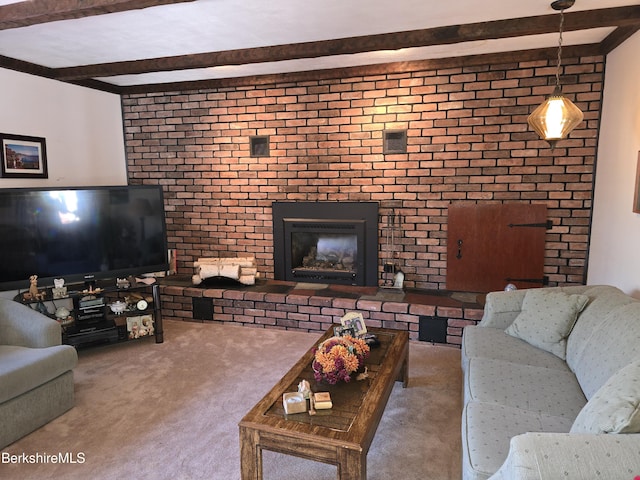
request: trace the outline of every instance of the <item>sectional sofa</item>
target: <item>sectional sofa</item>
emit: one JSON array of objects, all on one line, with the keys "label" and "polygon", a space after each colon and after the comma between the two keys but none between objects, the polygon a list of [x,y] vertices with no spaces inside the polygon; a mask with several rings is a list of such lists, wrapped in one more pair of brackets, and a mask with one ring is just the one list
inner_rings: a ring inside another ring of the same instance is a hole
[{"label": "sectional sofa", "polygon": [[61,345],[61,327],[57,322],[26,306],[8,299],[0,298],[0,449],[10,444],[50,421],[73,407],[75,398],[74,393],[73,368],[77,365],[78,358],[76,350],[68,345]]},{"label": "sectional sofa", "polygon": [[633,479],[640,475],[640,328],[640,302],[612,286],[571,286],[488,293],[483,319],[479,324],[464,328],[462,348],[463,390],[462,444],[463,480],[540,479]]}]

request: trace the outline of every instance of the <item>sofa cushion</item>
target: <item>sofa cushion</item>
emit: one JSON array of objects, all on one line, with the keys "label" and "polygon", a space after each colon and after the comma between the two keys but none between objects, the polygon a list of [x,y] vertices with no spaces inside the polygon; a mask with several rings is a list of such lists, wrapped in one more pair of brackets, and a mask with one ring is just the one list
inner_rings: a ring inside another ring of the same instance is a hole
[{"label": "sofa cushion", "polygon": [[522,307],[522,303],[527,290],[513,290],[511,291],[501,291],[489,292],[486,297],[485,307],[482,320],[478,325],[484,327],[498,328],[504,330],[509,326],[521,311]]},{"label": "sofa cushion", "polygon": [[471,358],[488,358],[541,367],[563,370],[568,370],[566,362],[554,355],[533,346],[520,339],[507,335],[503,329],[475,326],[466,326],[463,331],[462,350],[461,354],[463,371],[466,371],[466,366]]},{"label": "sofa cushion", "polygon": [[576,358],[573,369],[587,399],[591,398],[600,387],[616,372],[633,361],[640,358],[640,315],[640,301],[635,301],[613,309],[600,324],[596,326],[581,352]]},{"label": "sofa cushion", "polygon": [[617,288],[610,286],[596,286],[590,288],[583,293],[590,297],[590,301],[580,314],[578,319],[567,340],[566,359],[571,369],[575,371],[575,369],[586,349],[590,348],[590,342],[594,332],[606,319],[609,314],[614,310],[624,305],[637,301]]},{"label": "sofa cushion", "polygon": [[590,298],[585,295],[567,294],[563,292],[545,289],[532,289],[527,291],[524,298],[521,312],[507,329],[506,333],[523,340],[532,345],[554,354],[560,358],[564,359],[566,355],[566,340],[579,314],[585,306]]},{"label": "sofa cushion", "polygon": [[62,345],[44,348],[32,348],[17,346],[0,345],[0,403],[11,399],[45,383],[74,368],[77,364],[77,351],[69,345]]},{"label": "sofa cushion", "polygon": [[491,480],[500,480],[526,479],[535,480],[556,480],[613,479],[630,480],[638,478],[637,474],[640,470],[640,435],[604,435],[530,432],[511,438],[509,457]]},{"label": "sofa cushion", "polygon": [[464,406],[462,421],[463,479],[486,479],[498,470],[507,457],[511,438],[527,432],[568,432],[571,427],[572,421],[566,418],[505,406],[480,402],[470,402]]},{"label": "sofa cushion", "polygon": [[595,434],[608,433],[640,433],[640,361],[635,361],[615,373],[593,396],[580,412],[575,420],[570,433],[591,433]]},{"label": "sofa cushion", "polygon": [[480,358],[472,358],[470,362],[468,372],[464,380],[464,402],[475,401],[497,404],[566,418],[572,423],[587,401],[574,375],[568,368],[562,370],[526,365],[499,360]]}]

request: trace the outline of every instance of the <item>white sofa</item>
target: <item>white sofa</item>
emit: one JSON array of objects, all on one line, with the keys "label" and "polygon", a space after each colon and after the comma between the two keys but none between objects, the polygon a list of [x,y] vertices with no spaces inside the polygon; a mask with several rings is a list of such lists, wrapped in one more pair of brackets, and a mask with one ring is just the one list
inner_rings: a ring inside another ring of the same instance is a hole
[{"label": "white sofa", "polygon": [[631,480],[640,475],[640,328],[640,302],[612,286],[573,286],[488,293],[483,319],[479,324],[464,328],[462,347],[463,391],[462,442],[462,467],[464,480],[539,479],[612,479]]}]

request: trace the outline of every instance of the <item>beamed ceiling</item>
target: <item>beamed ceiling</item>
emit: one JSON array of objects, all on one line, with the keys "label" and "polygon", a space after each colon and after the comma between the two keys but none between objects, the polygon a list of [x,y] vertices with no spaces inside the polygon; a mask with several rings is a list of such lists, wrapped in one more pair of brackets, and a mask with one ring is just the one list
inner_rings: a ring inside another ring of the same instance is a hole
[{"label": "beamed ceiling", "polygon": [[[149,92],[176,89],[247,85],[278,81],[326,78],[360,72],[397,71],[500,60],[554,58],[557,54],[560,13],[552,9],[548,0],[388,0],[159,0],[36,0],[19,2],[0,0],[0,67],[7,68],[115,93]],[[563,56],[605,55],[640,29],[640,4],[635,0],[576,0],[575,5],[564,13]]]}]

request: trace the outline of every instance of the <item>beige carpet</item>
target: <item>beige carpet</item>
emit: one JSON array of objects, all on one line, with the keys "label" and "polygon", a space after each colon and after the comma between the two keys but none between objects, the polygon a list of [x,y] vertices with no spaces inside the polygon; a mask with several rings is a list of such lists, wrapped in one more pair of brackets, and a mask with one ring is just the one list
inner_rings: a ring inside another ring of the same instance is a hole
[{"label": "beige carpet", "polygon": [[[0,466],[0,478],[45,479],[202,479],[231,480],[240,478],[238,431],[237,424],[243,416],[317,339],[317,334],[223,325],[166,321],[165,326],[165,343],[156,345],[152,339],[80,351],[79,365],[75,371],[76,406],[61,417],[4,449]],[[460,352],[453,348],[412,342],[410,348],[410,382],[407,390],[396,384],[368,455],[368,480],[460,479],[460,428],[461,394]],[[303,478],[307,480],[336,479],[336,467],[268,452],[264,456],[265,480]],[[53,463],[59,456],[78,463]],[[7,463],[10,454],[15,456],[22,463]]]}]

